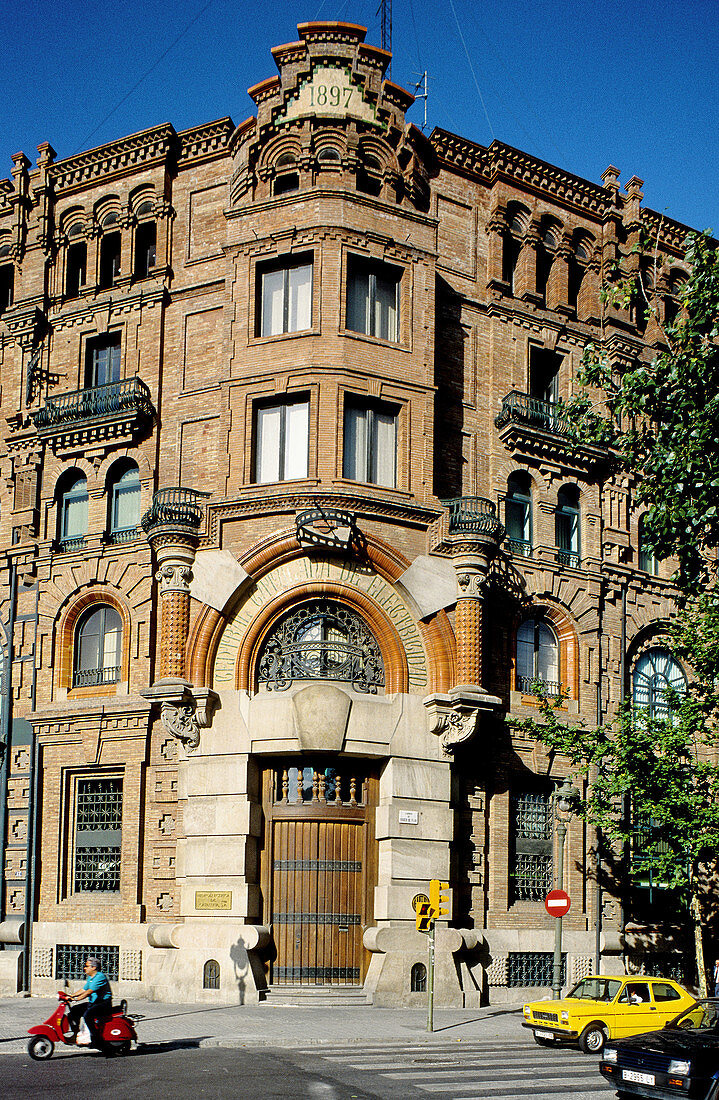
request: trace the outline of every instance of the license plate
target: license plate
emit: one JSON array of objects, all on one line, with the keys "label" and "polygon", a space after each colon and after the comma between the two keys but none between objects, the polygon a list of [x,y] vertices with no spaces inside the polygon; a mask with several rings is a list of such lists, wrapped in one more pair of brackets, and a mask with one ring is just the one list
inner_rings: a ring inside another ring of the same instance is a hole
[{"label": "license plate", "polygon": [[534,1034],[538,1037],[543,1038],[554,1039],[554,1033],[548,1030],[540,1029],[538,1028],[534,1030]]},{"label": "license plate", "polygon": [[655,1075],[624,1069],[622,1072],[622,1079],[626,1081],[649,1085],[655,1085]]}]

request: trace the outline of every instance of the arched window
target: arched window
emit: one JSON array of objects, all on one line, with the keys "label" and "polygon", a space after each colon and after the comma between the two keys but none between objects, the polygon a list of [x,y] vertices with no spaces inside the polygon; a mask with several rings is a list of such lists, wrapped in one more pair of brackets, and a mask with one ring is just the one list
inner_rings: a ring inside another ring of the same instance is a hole
[{"label": "arched window", "polygon": [[648,650],[639,657],[634,669],[632,679],[632,696],[635,707],[640,708],[646,712],[649,718],[665,719],[670,712],[667,696],[668,689],[673,689],[680,694],[684,694],[686,690],[686,680],[682,669],[666,647],[656,647]]},{"label": "arched window", "polygon": [[556,556],[558,563],[578,567],[580,560],[580,533],[579,520],[580,516],[579,497],[579,490],[575,485],[564,486],[559,490],[557,507],[555,513],[555,544],[557,552]]},{"label": "arched window", "polygon": [[86,478],[78,471],[73,471],[59,481],[56,497],[58,512],[57,543],[60,551],[70,551],[80,549],[84,544],[88,521],[88,495]]},{"label": "arched window", "polygon": [[351,683],[356,691],[374,694],[384,683],[384,670],[379,646],[365,623],[351,610],[331,600],[314,600],[284,616],[272,630],[263,647],[258,664],[258,680],[270,690],[286,690],[294,681],[323,679]]},{"label": "arched window", "polygon": [[108,542],[117,543],[129,541],[136,537],[140,516],[140,484],[138,468],[133,464],[115,464],[111,470],[108,479]]},{"label": "arched window", "polygon": [[382,189],[382,167],[379,161],[373,156],[366,154],[361,157],[357,170],[356,185],[358,190],[379,197]]},{"label": "arched window", "polygon": [[273,190],[273,194],[277,196],[299,190],[299,174],[297,170],[297,164],[295,156],[291,153],[285,153],[280,156],[277,162],[276,167],[277,172],[274,183]]},{"label": "arched window", "polygon": [[220,989],[220,967],[218,961],[211,959],[205,962],[203,969],[203,989]]},{"label": "arched window", "polygon": [[75,633],[73,676],[72,688],[116,683],[120,679],[121,665],[122,627],[120,615],[112,606],[100,605],[88,609],[79,619]]},{"label": "arched window", "polygon": [[536,257],[536,293],[546,305],[546,300],[549,277],[554,258],[554,254],[558,241],[558,231],[550,224],[544,224],[540,232],[540,241],[537,248]]},{"label": "arched window", "polygon": [[591,255],[589,241],[585,238],[579,238],[576,242],[568,263],[568,305],[576,311],[578,307],[580,290],[586,273],[586,267]]},{"label": "arched window", "polygon": [[527,556],[531,555],[532,543],[532,514],[531,481],[527,473],[519,471],[509,475],[507,486],[507,493],[505,505],[505,524],[507,535],[507,544],[512,553]]},{"label": "arched window", "polygon": [[648,542],[648,537],[646,529],[647,523],[647,518],[645,513],[639,518],[639,547],[638,560],[639,568],[653,576],[657,576],[658,572],[658,561],[653,551]]},{"label": "arched window", "polygon": [[502,280],[509,285],[510,290],[513,295],[515,288],[515,274],[521,250],[521,243],[525,230],[525,221],[523,215],[517,207],[509,207],[507,211],[508,228],[502,235]]},{"label": "arched window", "polygon": [[102,235],[100,243],[99,272],[99,289],[106,289],[113,286],[121,273],[121,233],[119,229],[114,229],[119,220],[117,213],[109,212],[102,221]]},{"label": "arched window", "polygon": [[558,640],[552,628],[540,617],[526,619],[520,626],[517,633],[516,689],[525,693],[531,691],[532,682],[536,680],[541,681],[549,694],[559,695],[561,691],[560,664],[560,652]]},{"label": "arched window", "polygon": [[152,201],[148,199],[141,203],[135,212],[138,223],[135,230],[134,245],[134,259],[133,272],[136,279],[148,278],[153,273],[156,263],[157,226],[153,217],[154,209]]}]

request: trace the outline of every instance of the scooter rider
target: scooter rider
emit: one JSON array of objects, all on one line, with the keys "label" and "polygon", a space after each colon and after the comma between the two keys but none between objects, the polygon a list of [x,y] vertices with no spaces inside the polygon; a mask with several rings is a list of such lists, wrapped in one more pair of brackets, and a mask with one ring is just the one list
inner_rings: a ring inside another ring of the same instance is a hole
[{"label": "scooter rider", "polygon": [[85,983],[83,989],[69,995],[68,999],[73,1002],[79,1002],[71,1007],[69,1015],[76,1034],[83,1016],[90,1031],[93,1043],[97,1046],[101,1045],[99,1022],[110,1013],[112,1006],[112,996],[109,981],[101,968],[100,960],[94,956],[89,956],[84,963]]}]

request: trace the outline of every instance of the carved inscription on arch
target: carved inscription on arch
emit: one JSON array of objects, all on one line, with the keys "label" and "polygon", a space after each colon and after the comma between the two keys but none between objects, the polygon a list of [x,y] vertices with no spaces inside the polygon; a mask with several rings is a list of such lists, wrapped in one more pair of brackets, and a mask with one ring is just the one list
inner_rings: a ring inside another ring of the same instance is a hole
[{"label": "carved inscription on arch", "polygon": [[351,586],[360,590],[377,604],[390,621],[400,638],[406,654],[411,691],[424,689],[428,682],[426,657],[419,629],[394,588],[383,578],[365,567],[319,558],[299,558],[283,564],[260,580],[237,610],[225,629],[219,644],[214,669],[213,688],[235,688],[235,667],[238,651],[249,627],[268,603],[281,593],[305,585],[323,581]]}]

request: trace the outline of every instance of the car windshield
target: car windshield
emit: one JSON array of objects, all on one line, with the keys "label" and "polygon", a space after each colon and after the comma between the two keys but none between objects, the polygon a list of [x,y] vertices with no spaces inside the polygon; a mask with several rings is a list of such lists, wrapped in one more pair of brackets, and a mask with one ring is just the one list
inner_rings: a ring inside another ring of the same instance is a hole
[{"label": "car windshield", "polygon": [[719,1034],[719,1001],[703,1001],[696,1004],[669,1022],[666,1026],[673,1029],[677,1028],[685,1030],[697,1030],[715,1034]]},{"label": "car windshield", "polygon": [[590,999],[608,1002],[613,1000],[622,985],[620,980],[601,978],[586,978],[579,981],[571,991],[567,994],[567,998],[578,999]]}]

